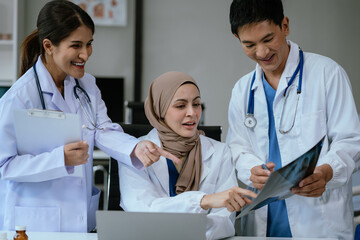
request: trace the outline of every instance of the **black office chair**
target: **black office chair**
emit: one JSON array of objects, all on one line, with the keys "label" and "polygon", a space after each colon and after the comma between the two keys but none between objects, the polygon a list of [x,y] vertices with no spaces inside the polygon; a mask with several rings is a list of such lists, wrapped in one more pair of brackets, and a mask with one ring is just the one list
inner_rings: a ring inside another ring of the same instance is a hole
[{"label": "black office chair", "polygon": [[130,124],[150,124],[145,114],[144,108],[144,104],[143,102],[139,102],[125,101],[125,123]]},{"label": "black office chair", "polygon": [[[120,199],[119,182],[118,167],[118,163],[116,159],[110,158],[109,166],[108,187],[108,210],[123,210],[120,206]],[[120,124],[124,131],[125,132],[137,138],[146,135],[153,127],[149,124],[126,124],[120,123]]]},{"label": "black office chair", "polygon": [[[118,167],[118,163],[116,159],[110,158],[109,166],[108,187],[108,210],[124,210],[120,206],[120,199],[119,182]],[[131,135],[136,137],[140,137],[146,135],[153,127],[147,124],[124,124],[120,124],[125,132]],[[216,140],[221,141],[221,136],[222,130],[221,126],[198,126],[198,128],[204,131],[207,136]]]}]

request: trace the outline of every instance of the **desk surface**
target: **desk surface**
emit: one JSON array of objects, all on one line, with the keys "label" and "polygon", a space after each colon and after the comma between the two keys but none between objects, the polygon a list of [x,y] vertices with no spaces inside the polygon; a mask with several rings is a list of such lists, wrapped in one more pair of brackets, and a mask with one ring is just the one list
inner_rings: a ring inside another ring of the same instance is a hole
[{"label": "desk surface", "polygon": [[[58,232],[26,232],[29,238],[29,240],[50,240],[48,239],[55,240],[97,240],[97,234],[95,233],[78,233]],[[7,235],[8,240],[12,240],[15,233],[14,231],[9,231],[8,230]]]},{"label": "desk surface", "polygon": [[[55,240],[98,240],[97,234],[95,233],[79,233],[57,232],[27,232],[28,237],[29,235],[29,240],[50,240],[48,239]],[[277,238],[255,237],[241,237],[237,236],[235,237],[227,238],[227,240],[300,240],[300,238]],[[15,233],[14,231],[9,231],[8,230],[7,235],[8,240],[12,240]],[[301,238],[301,240],[319,240],[319,238]],[[336,240],[334,239],[326,238],[322,238],[322,240]]]},{"label": "desk surface", "polygon": [[336,240],[338,239],[330,238],[285,238],[261,237],[242,237],[236,236],[234,237],[228,238],[225,240]]}]

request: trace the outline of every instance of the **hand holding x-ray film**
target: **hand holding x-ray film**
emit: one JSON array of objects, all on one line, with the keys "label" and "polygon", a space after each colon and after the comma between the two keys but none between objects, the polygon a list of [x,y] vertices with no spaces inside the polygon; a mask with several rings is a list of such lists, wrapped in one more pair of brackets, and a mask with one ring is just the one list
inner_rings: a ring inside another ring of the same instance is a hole
[{"label": "hand holding x-ray film", "polygon": [[312,174],[316,166],[320,153],[322,145],[322,140],[304,154],[299,157],[287,165],[271,173],[269,177],[261,191],[258,195],[257,198],[253,199],[252,203],[243,208],[243,209],[237,217],[238,218],[244,216],[252,211],[262,207],[270,203],[275,201],[284,199],[289,197],[293,195],[290,190],[293,187],[298,185],[301,180]]}]

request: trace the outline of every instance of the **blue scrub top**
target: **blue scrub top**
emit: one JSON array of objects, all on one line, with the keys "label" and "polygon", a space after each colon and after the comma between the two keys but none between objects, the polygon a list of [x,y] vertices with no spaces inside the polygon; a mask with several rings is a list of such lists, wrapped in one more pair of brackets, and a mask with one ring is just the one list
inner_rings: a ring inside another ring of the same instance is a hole
[{"label": "blue scrub top", "polygon": [[179,176],[179,174],[174,164],[171,159],[166,159],[167,161],[169,176],[169,187],[170,197],[176,196],[176,187],[175,185]]},{"label": "blue scrub top", "polygon": [[[267,231],[266,237],[292,237],[287,212],[285,200],[278,201],[268,204]],[[268,115],[269,121],[269,129],[268,133],[269,139],[269,157],[268,162],[273,162],[275,165],[275,170],[276,170],[282,167],[279,146],[277,139],[273,110],[273,102],[277,91],[273,89],[266,80],[263,72],[262,79],[267,102]]]}]

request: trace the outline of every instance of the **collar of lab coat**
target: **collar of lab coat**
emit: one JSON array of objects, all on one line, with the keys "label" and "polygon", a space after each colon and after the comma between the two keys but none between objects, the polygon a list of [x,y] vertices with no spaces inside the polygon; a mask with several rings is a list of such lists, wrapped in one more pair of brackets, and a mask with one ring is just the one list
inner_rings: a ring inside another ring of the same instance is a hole
[{"label": "collar of lab coat", "polygon": [[[287,42],[290,47],[290,51],[287,60],[284,70],[281,76],[279,84],[276,92],[276,96],[277,96],[284,91],[294,72],[299,62],[299,46],[295,43],[289,40]],[[262,70],[259,64],[257,64],[256,67],[256,78],[252,87],[252,90],[256,89],[259,85],[260,84],[262,84]]]},{"label": "collar of lab coat", "polygon": [[[36,63],[36,69],[43,94],[51,95],[52,97],[51,99],[52,103],[59,109],[50,109],[53,110],[58,110],[66,112],[72,112],[69,107],[65,100],[61,94],[58,90],[52,77],[43,63],[41,59],[40,55]],[[64,87],[65,97],[70,97],[70,92],[72,95],[73,84],[68,84],[64,83]],[[73,78],[67,75],[65,79],[65,82],[70,80],[74,81]],[[50,107],[46,104],[46,100],[45,104],[47,108]],[[68,86],[70,87],[65,87]]]},{"label": "collar of lab coat", "polygon": [[[202,162],[202,172],[201,174],[200,185],[209,173],[210,171],[209,164],[209,160],[213,154],[215,150],[213,145],[208,138],[202,135],[200,135],[201,146]],[[167,162],[165,158],[160,156],[160,160],[152,165],[151,167],[154,171],[162,186],[166,192],[169,192],[169,178]],[[159,146],[161,146],[159,137],[156,129],[154,127],[145,138],[153,142]]]}]

